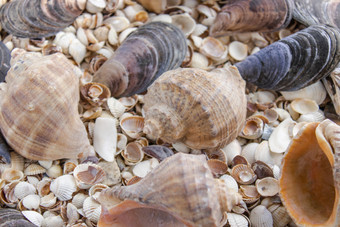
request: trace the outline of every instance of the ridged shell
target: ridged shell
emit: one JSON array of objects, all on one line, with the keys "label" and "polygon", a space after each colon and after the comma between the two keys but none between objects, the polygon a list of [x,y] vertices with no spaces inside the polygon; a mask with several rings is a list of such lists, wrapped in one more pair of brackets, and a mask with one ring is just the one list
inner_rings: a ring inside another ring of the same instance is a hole
[{"label": "ridged shell", "polygon": [[294,138],[287,150],[286,154],[283,160],[282,173],[280,179],[280,194],[284,204],[288,212],[294,221],[300,226],[338,226],[340,222],[340,152],[339,148],[340,132],[340,126],[327,119],[320,123],[314,122],[305,124]]},{"label": "ridged shell", "polygon": [[140,27],[128,36],[115,52],[114,55],[105,62],[94,75],[94,81],[105,84],[111,90],[111,94],[115,97],[122,96],[128,96],[145,91],[152,82],[164,72],[176,68],[180,66],[186,54],[187,47],[186,40],[182,32],[176,26],[163,22],[152,22]]},{"label": "ridged shell", "polygon": [[314,25],[302,30],[276,42],[262,49],[256,53],[247,57],[244,61],[237,63],[236,66],[239,70],[242,77],[248,82],[254,83],[258,87],[267,89],[288,91],[293,90],[297,90],[307,86],[329,75],[340,61],[340,31],[332,27],[324,25]]},{"label": "ridged shell", "polygon": [[[206,161],[204,155],[194,155],[178,153],[163,161],[144,178],[138,182],[130,186],[116,187],[103,191],[99,198],[101,203],[104,207],[98,226],[107,226],[121,221],[126,225],[125,221],[131,218],[139,223],[157,220],[156,224],[150,226],[161,226],[161,222],[166,225],[172,215],[173,219],[177,219],[177,224],[192,226],[218,226],[223,218],[223,213],[229,210],[240,201],[240,195],[229,190],[222,181],[213,178]],[[143,211],[150,211],[150,213],[145,213],[145,215],[133,218],[128,212],[133,215],[142,214]],[[115,207],[111,208],[121,199],[126,201]],[[137,226],[136,223],[130,221],[131,226]],[[125,211],[125,219],[118,220],[124,216]],[[170,215],[165,215],[166,211]]]},{"label": "ridged shell", "polygon": [[278,1],[274,0],[231,0],[226,3],[218,14],[213,24],[210,29],[210,34],[214,36],[219,36],[229,34],[236,32],[247,32],[260,31],[262,32],[275,31],[285,27],[291,22],[293,6],[291,0],[282,0]]},{"label": "ridged shell", "polygon": [[3,208],[1,208],[0,211],[0,225],[1,227],[10,226],[18,226],[33,227],[37,227],[26,219],[21,213],[21,212],[15,209]]},{"label": "ridged shell", "polygon": [[72,23],[82,12],[85,7],[86,1],[84,0],[54,0],[50,1],[46,0],[14,0],[7,3],[0,8],[0,20],[2,28],[12,35],[20,37],[39,38],[51,36],[62,30]]},{"label": "ridged shell", "polygon": [[93,185],[99,183],[103,181],[106,175],[103,169],[99,166],[95,164],[89,163],[85,163],[77,166],[74,170],[73,174],[76,181],[77,186],[82,189],[88,189]]},{"label": "ridged shell", "polygon": [[246,111],[245,84],[235,67],[231,67],[224,69],[219,69],[209,72],[199,69],[187,68],[172,70],[165,73],[149,88],[147,93],[144,98],[145,103],[144,108],[145,113],[144,132],[149,135],[163,140],[170,143],[182,142],[191,148],[198,149],[207,149],[211,148],[216,149],[224,146],[234,140],[242,129],[245,119]]},{"label": "ridged shell", "polygon": [[78,111],[79,93],[79,80],[76,72],[77,68],[62,54],[58,53],[46,56],[42,56],[37,53],[27,53],[20,49],[12,50],[13,62],[6,78],[7,85],[7,89],[1,93],[0,114],[0,124],[1,130],[7,142],[17,152],[28,159],[39,160],[51,160],[65,158],[76,158],[83,154],[89,152],[92,148],[89,143],[85,127],[79,117]]},{"label": "ridged shell", "polygon": [[50,185],[50,189],[55,195],[59,200],[64,201],[72,199],[72,195],[77,189],[76,183],[74,177],[71,175],[65,175],[61,176],[52,181]]},{"label": "ridged shell", "polygon": [[272,227],[273,225],[273,219],[272,214],[268,211],[266,207],[262,205],[258,205],[260,206],[256,206],[250,213],[250,217],[249,215],[250,221],[253,227]]},{"label": "ridged shell", "polygon": [[10,52],[6,45],[2,42],[0,42],[0,82],[3,82],[5,79],[7,73],[10,67],[10,61],[11,57]]}]

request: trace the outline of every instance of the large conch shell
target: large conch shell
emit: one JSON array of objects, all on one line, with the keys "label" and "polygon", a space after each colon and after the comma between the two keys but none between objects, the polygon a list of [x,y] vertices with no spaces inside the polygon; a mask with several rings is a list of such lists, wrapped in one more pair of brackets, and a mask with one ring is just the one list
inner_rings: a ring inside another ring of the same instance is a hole
[{"label": "large conch shell", "polygon": [[[111,189],[104,190],[100,195],[99,199],[103,207],[101,216],[98,225],[99,227],[110,226],[156,226],[222,226],[225,212],[231,210],[233,206],[239,203],[241,199],[240,195],[235,191],[230,190],[224,182],[218,179],[214,179],[206,160],[205,156],[180,153],[178,153],[168,158],[167,158],[144,178],[135,184],[127,186],[118,186]],[[117,205],[120,201],[124,201]]]},{"label": "large conch shell", "polygon": [[79,78],[76,72],[77,69],[63,54],[59,53],[47,56],[43,56],[39,53],[28,53],[21,49],[14,49],[12,53],[11,67],[7,74],[6,81],[7,82],[0,92],[0,128],[8,144],[17,152],[28,159],[39,160],[51,160],[65,158],[75,159],[81,155],[84,155],[91,150],[86,130],[78,114],[79,90]]},{"label": "large conch shell", "polygon": [[237,63],[236,66],[239,70],[241,75],[245,80],[254,84],[261,88],[286,91],[297,90],[307,86],[329,75],[334,69],[340,61],[340,32],[338,29],[324,25],[313,25],[276,42],[247,57],[244,61]]},{"label": "large conch shell", "polygon": [[10,52],[6,45],[4,43],[0,42],[0,82],[2,82],[4,81],[8,71],[10,67],[10,58],[11,60]]},{"label": "large conch shell", "polygon": [[94,81],[104,84],[110,89],[111,93],[114,97],[124,96],[128,96],[145,91],[152,82],[164,72],[179,67],[185,57],[187,48],[186,39],[180,29],[168,23],[162,22],[152,22],[140,27],[126,38],[122,45],[115,51],[114,55],[101,66],[94,76]]},{"label": "large conch shell", "polygon": [[217,15],[215,20],[210,29],[210,34],[213,36],[217,36],[226,35],[239,32],[245,32],[262,31],[260,32],[276,31],[285,27],[290,23],[294,7],[292,1],[293,0],[230,0],[225,4]]},{"label": "large conch shell", "polygon": [[39,38],[51,36],[62,30],[72,23],[82,12],[85,8],[86,0],[13,0],[0,7],[0,20],[2,28],[12,35],[20,37]]},{"label": "large conch shell", "polygon": [[281,198],[289,214],[299,226],[312,226],[317,227],[339,226],[340,220],[340,146],[340,126],[327,119],[320,123],[314,122],[306,124],[293,139],[283,160],[282,174],[280,180],[280,190]]},{"label": "large conch shell", "polygon": [[169,71],[160,76],[150,87],[144,98],[145,106],[144,104],[145,117],[144,132],[156,138],[160,138],[164,141],[171,143],[181,142],[194,149],[216,149],[224,146],[232,141],[236,138],[243,127],[245,121],[246,113],[245,83],[240,76],[236,67],[232,66],[228,68],[216,69],[210,72],[201,69],[189,68],[181,68]]}]

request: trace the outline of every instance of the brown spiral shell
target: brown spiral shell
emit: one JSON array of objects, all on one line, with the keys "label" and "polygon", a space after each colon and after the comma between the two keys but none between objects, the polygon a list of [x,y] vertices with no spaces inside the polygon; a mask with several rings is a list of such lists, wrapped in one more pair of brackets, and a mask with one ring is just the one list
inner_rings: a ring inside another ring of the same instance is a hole
[{"label": "brown spiral shell", "polygon": [[219,69],[209,72],[201,69],[189,68],[181,68],[169,71],[165,73],[154,82],[149,88],[144,100],[145,121],[144,132],[169,143],[182,142],[188,146],[195,149],[216,149],[224,146],[236,138],[242,128],[245,121],[246,111],[245,83],[240,76],[236,67],[231,66],[230,68]]},{"label": "brown spiral shell", "polygon": [[12,66],[8,72],[5,85],[0,92],[0,128],[8,144],[17,152],[27,158],[35,160],[51,160],[65,158],[76,158],[83,154],[85,154],[91,150],[85,127],[81,121],[78,113],[79,91],[79,78],[76,72],[77,68],[62,54],[58,53],[47,56],[43,56],[38,53],[27,53],[21,49],[16,49],[12,51]]}]

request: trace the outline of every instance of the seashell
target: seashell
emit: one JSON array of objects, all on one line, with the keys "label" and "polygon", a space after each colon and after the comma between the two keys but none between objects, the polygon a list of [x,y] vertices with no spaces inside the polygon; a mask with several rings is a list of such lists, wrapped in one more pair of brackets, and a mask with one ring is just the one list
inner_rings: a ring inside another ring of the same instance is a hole
[{"label": "seashell", "polygon": [[0,226],[21,226],[34,227],[37,226],[33,224],[26,219],[21,213],[21,212],[15,209],[6,208],[2,208],[1,210],[0,208],[0,220],[1,224]]},{"label": "seashell", "polygon": [[223,181],[228,189],[233,191],[238,192],[238,184],[236,180],[235,180],[232,176],[225,174],[223,175],[222,175],[219,179]]},{"label": "seashell", "polygon": [[240,155],[242,149],[240,143],[235,139],[227,145],[221,149],[225,154],[226,156],[228,166],[229,165],[231,165],[231,163],[235,156]]},{"label": "seashell", "polygon": [[101,191],[110,187],[104,184],[96,184],[92,186],[91,187],[89,190],[89,196],[90,196],[97,201],[98,198]]},{"label": "seashell", "polygon": [[329,77],[325,77],[322,81],[332,101],[335,111],[339,116],[340,114],[340,63],[331,73]]},{"label": "seashell", "polygon": [[172,15],[171,18],[171,23],[180,29],[187,38],[194,30],[196,25],[196,21],[187,13],[183,13],[185,14],[180,14]]},{"label": "seashell", "polygon": [[111,26],[117,33],[120,32],[124,31],[126,29],[130,26],[130,22],[126,17],[120,16],[112,16],[114,17],[110,17],[104,20],[103,23],[105,25]]},{"label": "seashell", "polygon": [[110,162],[102,161],[97,164],[97,165],[101,167],[105,172],[106,177],[104,179],[102,183],[107,185],[110,186],[117,184],[121,182],[121,172],[118,165],[116,161]]},{"label": "seashell", "polygon": [[114,119],[108,118],[98,117],[95,122],[94,130],[93,143],[94,148],[97,154],[105,160],[111,162],[114,160],[115,152],[116,154],[117,140],[117,131]]},{"label": "seashell", "polygon": [[28,195],[35,194],[36,192],[36,188],[31,184],[27,182],[20,182],[15,186],[14,190],[14,194],[18,199],[22,199]]},{"label": "seashell", "polygon": [[247,118],[243,129],[242,130],[239,136],[249,139],[256,139],[262,136],[264,126],[264,122],[261,119],[261,118],[254,116],[250,116],[252,117]]},{"label": "seashell", "polygon": [[[211,173],[203,155],[193,155],[178,153],[164,160],[159,166],[154,169],[144,178],[140,181],[132,185],[123,187],[116,187],[103,191],[99,198],[104,210],[103,211],[97,226],[105,226],[116,223],[123,223],[128,226],[127,220],[131,221],[129,226],[133,226],[135,222],[140,225],[152,222],[149,226],[160,226],[156,223],[163,223],[167,226],[182,226],[186,225],[191,226],[218,226],[222,220],[225,211],[230,211],[232,207],[240,201],[240,196],[236,193],[229,190],[221,180],[214,179]],[[114,207],[111,206],[119,200],[125,201]],[[180,165],[182,168],[175,168]],[[138,215],[133,218],[132,215]]]},{"label": "seashell", "polygon": [[47,1],[31,0],[19,1],[21,0],[16,0],[7,3],[1,7],[0,14],[1,27],[9,33],[18,37],[39,38],[51,36],[62,30],[72,23],[82,12],[85,8],[86,1],[82,0],[71,1],[63,0]]},{"label": "seashell", "polygon": [[27,210],[28,211],[23,211],[21,212],[23,216],[36,226],[39,226],[40,227],[44,219],[42,215],[39,213],[35,211],[31,211]]},{"label": "seashell", "polygon": [[257,177],[253,170],[248,166],[243,164],[239,164],[235,166],[234,166],[231,171],[231,176],[234,177],[237,182],[241,184],[251,184],[255,181]]},{"label": "seashell", "polygon": [[289,133],[289,129],[295,124],[293,120],[289,118],[287,118],[287,119],[281,122],[274,130],[268,140],[270,151],[276,153],[281,153],[285,152],[291,141],[291,137]]},{"label": "seashell", "polygon": [[262,49],[258,52],[247,57],[244,61],[240,62],[235,65],[239,70],[242,77],[247,81],[253,83],[260,88],[284,91],[289,91],[301,89],[329,75],[340,61],[340,45],[337,44],[340,42],[340,32],[332,27],[324,25],[314,25],[302,30],[276,42]]},{"label": "seashell", "polygon": [[103,169],[99,166],[95,164],[85,163],[86,164],[82,164],[78,165],[74,170],[73,173],[77,186],[82,189],[88,189],[93,185],[99,183],[103,181],[105,177],[105,173]]},{"label": "seashell", "polygon": [[257,179],[262,179],[268,177],[274,177],[274,174],[272,169],[265,163],[261,161],[256,161],[252,164],[252,168],[255,174],[257,175]]},{"label": "seashell", "polygon": [[209,158],[207,159],[217,159],[222,161],[226,163],[228,163],[227,161],[227,157],[225,153],[224,153],[222,149],[218,149],[220,150],[205,151],[205,155]]},{"label": "seashell", "polygon": [[10,168],[2,172],[1,177],[1,179],[7,182],[19,181],[23,179],[25,175],[24,174],[22,171]]},{"label": "seashell", "polygon": [[139,3],[146,9],[152,12],[154,12],[158,14],[164,11],[168,5],[168,2],[170,1],[164,0],[138,0]]},{"label": "seashell", "polygon": [[52,166],[53,162],[54,161],[49,160],[47,161],[38,161],[39,165],[45,168],[46,169],[48,169]]},{"label": "seashell", "polygon": [[140,181],[142,178],[137,176],[134,176],[126,182],[126,186],[128,186],[136,183]]},{"label": "seashell", "polygon": [[115,52],[112,57],[105,62],[94,75],[94,81],[102,83],[108,87],[114,97],[121,96],[130,96],[134,94],[144,92],[151,83],[164,72],[178,67],[183,60],[186,54],[186,39],[180,30],[176,27],[170,24],[162,22],[152,22],[140,27],[128,36]]},{"label": "seashell", "polygon": [[300,117],[295,121],[300,122],[320,122],[324,120],[325,118],[325,117],[324,113],[320,110],[318,111],[306,114],[304,114],[300,115]]},{"label": "seashell", "polygon": [[51,226],[56,227],[62,227],[64,226],[64,222],[61,216],[59,215],[57,216],[46,217],[42,222],[41,225],[43,227]]},{"label": "seashell", "polygon": [[50,192],[50,187],[51,179],[49,178],[44,178],[40,181],[39,182],[36,187],[39,195],[42,197],[48,195]]},{"label": "seashell", "polygon": [[169,157],[175,154],[174,153],[170,148],[169,148],[165,146],[159,145],[148,145],[150,146],[146,146],[142,147],[142,151],[147,155],[157,159],[160,162]]},{"label": "seashell", "polygon": [[273,223],[275,227],[284,227],[290,223],[291,219],[289,215],[284,206],[283,206],[279,204],[273,204],[269,206],[268,209],[272,214],[273,219]]},{"label": "seashell", "polygon": [[112,97],[111,97],[107,100],[107,104],[108,106],[110,111],[114,117],[118,118],[122,116],[126,109],[126,107],[118,100]]},{"label": "seashell", "polygon": [[181,142],[193,149],[216,149],[221,148],[235,139],[243,126],[245,120],[246,110],[246,98],[244,94],[244,82],[240,78],[235,67],[231,67],[227,69],[219,69],[209,72],[199,69],[186,68],[168,71],[152,84],[144,98],[145,121],[143,130],[146,134],[163,140],[170,143]]},{"label": "seashell", "polygon": [[79,209],[83,207],[83,204],[84,200],[89,196],[83,193],[78,193],[74,196],[73,196],[72,200],[72,204],[77,208]]},{"label": "seashell", "polygon": [[[21,49],[12,50],[13,62],[12,67],[9,71],[6,78],[8,88],[5,94],[2,93],[0,119],[0,126],[4,136],[9,145],[16,151],[24,157],[35,160],[51,160],[65,158],[77,158],[91,151],[92,147],[90,146],[85,128],[79,117],[77,109],[79,100],[78,87],[79,80],[76,74],[77,68],[71,64],[63,54],[58,53],[46,56],[42,56],[37,53],[27,53]],[[12,105],[15,101],[16,105]]]},{"label": "seashell", "polygon": [[236,165],[240,164],[249,165],[249,164],[246,158],[240,155],[238,155],[234,157],[231,163],[231,166],[234,167]]},{"label": "seashell", "polygon": [[294,111],[300,114],[306,114],[318,111],[319,107],[317,103],[313,100],[307,99],[303,99],[299,98],[297,99],[296,99],[291,102],[291,106]]},{"label": "seashell", "polygon": [[253,143],[249,143],[247,144],[242,148],[241,155],[247,159],[248,163],[250,163],[251,164],[255,162],[255,153],[256,149],[259,144],[254,142]]},{"label": "seashell", "polygon": [[[153,169],[159,164],[158,160],[154,158],[146,160],[140,162],[133,167],[132,171],[134,175],[138,177],[143,178]],[[130,178],[129,181],[131,180]]]},{"label": "seashell", "polygon": [[42,197],[41,196],[40,202],[40,206],[45,208],[49,208],[55,205],[57,200],[57,199],[52,192],[50,193],[49,194]]},{"label": "seashell", "polygon": [[82,115],[83,119],[86,120],[90,120],[95,119],[101,116],[102,112],[102,108],[99,106],[92,108],[85,111]]},{"label": "seashell", "polygon": [[129,165],[134,165],[139,162],[143,160],[144,156],[144,152],[142,150],[142,146],[141,144],[134,141],[135,142],[132,142],[128,143],[124,150],[121,153],[121,154],[124,159],[126,164]]},{"label": "seashell", "polygon": [[215,38],[209,36],[205,38],[204,38],[199,48],[200,53],[201,53],[213,60],[217,62],[224,62],[227,60],[228,56],[228,49],[224,46],[222,42]]},{"label": "seashell", "polygon": [[268,164],[273,164],[280,165],[283,154],[281,153],[276,153],[271,151],[269,145],[268,141],[263,140],[256,148],[255,153],[255,160],[257,161],[261,161]]},{"label": "seashell", "polygon": [[21,200],[19,204],[19,206],[22,205],[25,209],[32,210],[37,210],[39,208],[40,204],[40,197],[39,195],[31,194],[32,195],[28,195]]},{"label": "seashell", "polygon": [[5,80],[5,78],[8,71],[10,67],[10,60],[11,58],[10,51],[7,47],[3,42],[0,42],[0,82],[6,81]]},{"label": "seashell", "polygon": [[268,211],[266,207],[262,205],[257,205],[250,213],[250,214],[249,218],[252,225],[252,226],[257,227],[269,227],[273,226],[273,219],[272,214]]},{"label": "seashell", "polygon": [[240,193],[242,196],[242,200],[247,204],[251,204],[255,203],[259,200],[261,196],[258,192],[255,186],[253,185],[241,185],[240,188]]},{"label": "seashell", "polygon": [[91,197],[89,197],[85,199],[83,205],[83,210],[86,218],[87,218],[91,221],[95,223],[97,223],[101,214],[101,205]]},{"label": "seashell", "polygon": [[210,169],[214,177],[218,177],[224,174],[228,171],[228,165],[224,162],[220,160],[216,159],[209,159],[207,162]]},{"label": "seashell", "polygon": [[230,43],[228,47],[229,49],[229,55],[234,59],[238,61],[241,61],[245,59],[248,55],[248,46],[242,43],[243,42],[236,41],[234,41]]},{"label": "seashell", "polygon": [[255,182],[258,193],[262,196],[269,197],[267,196],[272,196],[276,195],[279,191],[279,184],[278,180],[272,177],[264,177],[266,178],[259,179]]},{"label": "seashell", "polygon": [[120,122],[120,126],[123,132],[128,136],[132,138],[137,138],[141,136],[143,132],[144,120],[144,118],[140,116],[128,116],[130,117],[121,118]]},{"label": "seashell", "polygon": [[[11,163],[11,158],[10,151],[9,153],[10,148],[4,138],[2,134],[0,132],[0,163],[9,163],[7,164]],[[13,164],[12,165],[13,167]]]},{"label": "seashell", "polygon": [[231,227],[248,227],[250,223],[249,219],[246,217],[240,214],[230,213],[228,213],[227,216],[228,221],[228,225]]},{"label": "seashell", "polygon": [[242,0],[238,1],[232,1],[228,2],[224,5],[219,13],[218,13],[214,22],[210,28],[210,34],[213,36],[218,36],[229,35],[236,32],[247,32],[262,31],[260,32],[276,31],[286,27],[290,22],[292,17],[293,5],[292,1],[286,0],[279,1],[271,0],[258,0],[254,1],[246,0]]},{"label": "seashell", "polygon": [[91,13],[95,13],[100,12],[106,7],[106,1],[104,0],[89,0],[87,1],[86,2],[86,10]]},{"label": "seashell", "polygon": [[60,201],[66,201],[71,199],[74,192],[77,191],[77,188],[75,180],[73,176],[71,175],[63,175],[53,180],[50,185],[50,189]]},{"label": "seashell", "polygon": [[172,146],[177,152],[188,153],[190,152],[190,148],[188,146],[181,142],[175,142],[177,143],[173,143]]},{"label": "seashell", "polygon": [[108,100],[110,96],[111,96],[110,91],[105,85],[93,82],[89,82],[91,83],[84,84],[84,85],[80,87],[80,92],[82,96],[81,97],[94,106],[99,106],[101,105]]},{"label": "seashell", "polygon": [[141,5],[137,4],[133,4],[133,5],[126,6],[123,10],[123,11],[130,22],[136,22],[136,21],[145,23],[148,19],[149,19],[148,14]]},{"label": "seashell", "polygon": [[46,169],[40,165],[36,164],[31,164],[25,168],[24,173],[27,176],[42,174],[46,172]]},{"label": "seashell", "polygon": [[[340,189],[339,174],[339,150],[338,146],[339,134],[339,125],[327,119],[320,123],[314,122],[308,123],[304,125],[293,139],[289,147],[283,160],[282,171],[280,179],[280,196],[288,212],[296,224],[302,226],[338,226],[340,218],[340,202],[339,193]],[[299,182],[298,184],[291,182]]]},{"label": "seashell", "polygon": [[52,178],[56,178],[62,175],[63,174],[63,170],[60,165],[56,164],[58,165],[52,165],[46,172],[47,175]]},{"label": "seashell", "polygon": [[73,225],[77,221],[79,220],[79,215],[77,211],[77,209],[72,203],[68,203],[67,206],[67,215],[68,223],[69,225]]}]

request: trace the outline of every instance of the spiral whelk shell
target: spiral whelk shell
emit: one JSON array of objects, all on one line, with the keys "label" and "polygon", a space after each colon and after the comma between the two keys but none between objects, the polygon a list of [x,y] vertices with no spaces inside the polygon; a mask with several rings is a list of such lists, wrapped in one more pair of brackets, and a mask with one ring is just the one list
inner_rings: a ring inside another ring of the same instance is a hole
[{"label": "spiral whelk shell", "polygon": [[[194,155],[178,153],[163,161],[144,178],[138,182],[129,186],[116,187],[102,191],[99,199],[103,207],[101,217],[97,226],[112,226],[112,224],[123,224],[123,226],[136,226],[148,223],[152,226],[220,226],[225,211],[230,211],[233,206],[239,202],[241,198],[239,194],[227,188],[223,181],[214,178],[203,155]],[[123,201],[116,206],[117,201]]]},{"label": "spiral whelk shell", "polygon": [[7,75],[6,80],[6,91],[2,91],[1,95],[0,128],[8,144],[18,153],[27,158],[35,160],[52,160],[64,158],[76,158],[84,155],[92,149],[88,141],[86,130],[78,115],[79,89],[79,80],[76,72],[76,68],[63,54],[59,53],[47,56],[43,56],[37,53],[27,53],[20,49],[12,50],[12,66]]},{"label": "spiral whelk shell", "polygon": [[237,63],[236,66],[239,70],[241,75],[245,80],[254,84],[261,88],[286,91],[293,90],[297,90],[307,86],[329,75],[334,68],[336,67],[340,60],[340,31],[332,27],[325,25],[313,25],[276,42],[247,57],[244,61]]},{"label": "spiral whelk shell", "polygon": [[123,96],[128,96],[145,91],[152,82],[164,72],[176,68],[180,66],[186,54],[187,45],[186,40],[182,32],[176,26],[163,22],[151,22],[140,27],[129,35],[110,58],[101,66],[94,76],[94,81],[101,83],[109,87],[111,93],[114,97]]},{"label": "spiral whelk shell", "polygon": [[10,58],[11,60],[10,52],[6,45],[2,42],[0,42],[0,82],[3,82],[5,79],[7,73],[10,67]]},{"label": "spiral whelk shell", "polygon": [[46,0],[13,0],[2,6],[0,10],[0,21],[2,28],[12,35],[20,37],[39,38],[51,36],[62,30],[73,22],[82,12],[85,8],[86,0],[54,0],[50,1]]},{"label": "spiral whelk shell", "polygon": [[236,68],[234,66],[224,69],[219,69],[209,72],[200,69],[188,68],[182,68],[166,72],[152,84],[144,98],[145,105],[144,106],[145,115],[144,132],[158,138],[170,143],[182,142],[188,147],[196,149],[215,149],[223,147],[235,139],[242,128],[245,120],[246,100],[244,92],[245,84],[241,78]]}]

